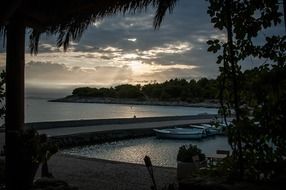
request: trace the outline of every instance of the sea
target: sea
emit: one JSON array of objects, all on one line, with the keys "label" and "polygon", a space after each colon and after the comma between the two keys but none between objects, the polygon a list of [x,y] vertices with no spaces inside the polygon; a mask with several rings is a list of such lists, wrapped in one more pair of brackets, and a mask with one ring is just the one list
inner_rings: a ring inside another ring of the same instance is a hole
[{"label": "sea", "polygon": [[172,116],[180,116],[189,115],[206,114],[204,113],[213,114],[217,114],[217,108],[190,107],[176,106],[163,106],[141,105],[110,104],[96,103],[75,103],[53,102],[49,102],[50,98],[25,98],[25,123],[35,122],[56,121],[76,120],[89,119],[98,119],[121,118],[133,118],[134,116],[139,117],[149,117]]},{"label": "sea", "polygon": [[226,136],[216,136],[197,140],[186,140],[164,139],[158,139],[155,137],[140,138],[125,140],[117,141],[101,144],[92,145],[79,147],[75,147],[70,149],[63,150],[64,154],[74,155],[84,157],[124,162],[131,163],[144,164],[144,158],[146,155],[150,157],[153,165],[157,166],[170,167],[177,167],[177,160],[176,160],[179,148],[184,145],[188,145],[190,144],[195,145],[202,150],[202,151],[206,156],[211,157],[215,155],[217,150],[227,150],[232,151],[228,143]]},{"label": "sea", "polygon": [[[45,98],[31,97],[25,99],[25,122],[28,123],[34,122],[57,121],[75,120],[94,119],[124,118],[143,117],[177,116],[204,114],[217,114],[217,108],[192,107],[174,106],[131,105],[119,104],[87,103],[77,103],[49,102],[50,98]],[[230,149],[225,136],[220,136],[212,138],[204,139],[200,141],[186,140],[164,140],[153,137],[116,141],[109,143],[81,147],[77,147],[70,149],[63,150],[63,153],[87,157],[96,158],[119,161],[123,162],[143,164],[143,159],[145,155],[150,156],[154,165],[168,167],[176,167],[176,157],[179,147],[186,144],[195,144],[200,148],[208,155],[214,154],[216,149]]]}]

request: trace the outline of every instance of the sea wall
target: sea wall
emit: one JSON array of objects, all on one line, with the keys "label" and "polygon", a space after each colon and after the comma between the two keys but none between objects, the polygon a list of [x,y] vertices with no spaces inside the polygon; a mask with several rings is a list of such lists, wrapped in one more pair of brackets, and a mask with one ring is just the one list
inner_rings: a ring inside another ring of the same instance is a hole
[{"label": "sea wall", "polygon": [[[50,141],[56,143],[61,149],[66,148],[85,145],[96,144],[134,138],[141,138],[155,135],[155,134],[152,128],[146,128],[126,129],[121,129],[102,131],[83,133],[65,135],[48,137]],[[171,121],[178,120],[209,120],[213,119],[218,115],[201,114],[203,115],[181,116],[157,117],[135,118],[126,118],[106,119],[84,120],[57,121],[51,122],[43,122],[25,123],[26,127],[32,127],[38,130],[49,129],[61,128],[70,127],[83,127],[100,125],[125,124],[139,123],[150,122]],[[170,124],[170,126],[163,125],[165,126],[162,128],[170,127],[174,127],[174,124]],[[176,125],[176,127],[183,127],[187,125]],[[160,128],[159,126],[155,128]]]},{"label": "sea wall", "polygon": [[26,123],[25,125],[28,127],[32,127],[38,130],[45,129],[72,127],[91,126],[100,125],[121,124],[130,124],[135,123],[154,122],[167,121],[182,120],[203,119],[211,119],[218,115],[210,114],[199,114],[201,115],[181,116],[176,116],[156,117],[152,117],[132,118],[124,118],[104,119],[83,120],[75,120],[61,121],[41,122]]},{"label": "sea wall", "polygon": [[68,135],[52,137],[49,138],[49,141],[57,144],[60,149],[69,148],[79,146],[87,145],[98,144],[115,141],[128,139],[137,138],[141,138],[155,135],[154,131],[151,129],[130,129],[126,130],[120,130],[106,131],[102,131],[90,133],[84,133],[80,134]]}]

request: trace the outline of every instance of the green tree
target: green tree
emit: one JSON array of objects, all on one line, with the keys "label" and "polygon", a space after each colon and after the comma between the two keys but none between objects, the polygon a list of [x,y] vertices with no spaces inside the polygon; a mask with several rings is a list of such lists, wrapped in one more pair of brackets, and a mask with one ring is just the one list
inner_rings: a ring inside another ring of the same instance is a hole
[{"label": "green tree", "polygon": [[77,88],[73,90],[72,95],[81,96],[87,96],[91,95],[91,92],[93,89],[89,87],[79,87],[81,88]]},{"label": "green tree", "polygon": [[114,88],[99,88],[101,89],[86,87],[82,87],[74,89],[72,93],[73,96],[84,97],[101,97],[124,98],[139,98],[142,100],[148,99],[152,100],[179,101],[200,102],[209,99],[217,99],[218,95],[217,84],[217,79],[210,79],[202,78],[197,82],[194,80],[188,81],[184,79],[171,79],[162,83],[148,84],[141,87],[141,85],[133,85],[127,84],[115,86]]},{"label": "green tree", "polygon": [[143,94],[141,92],[140,86],[135,86],[128,84],[124,84],[126,85],[120,85],[115,87],[116,95],[117,93],[118,98],[139,98],[143,97]]},{"label": "green tree", "polygon": [[[227,0],[210,0],[210,5],[208,11],[212,22],[217,29],[226,31],[227,35],[227,41],[221,41],[219,39],[208,41],[209,47],[208,51],[222,53],[218,57],[217,63],[221,65],[219,80],[221,87],[220,95],[222,108],[221,111],[225,114],[229,113],[232,108],[235,112],[235,118],[228,131],[229,141],[233,149],[234,172],[237,172],[241,180],[245,175],[252,176],[256,179],[260,179],[260,174],[264,174],[264,178],[270,178],[277,165],[279,159],[279,165],[286,150],[280,145],[285,145],[285,138],[281,135],[282,129],[282,124],[285,119],[285,107],[281,107],[277,104],[284,105],[284,100],[280,97],[286,92],[282,90],[285,79],[285,36],[266,36],[263,44],[255,44],[255,40],[258,35],[261,39],[261,30],[278,25],[281,21],[282,14],[279,11],[279,4],[278,0],[264,0],[260,1],[252,0],[245,1]],[[262,66],[252,73],[247,72],[243,75],[239,64],[249,56],[271,60],[271,68],[266,65]],[[273,88],[273,83],[266,83],[265,80],[270,80],[273,72],[279,76],[276,81],[279,87]],[[275,112],[275,106],[279,107],[279,111]]]},{"label": "green tree", "polygon": [[194,99],[198,97],[197,84],[197,82],[193,79],[189,81],[189,86],[188,84],[189,88],[189,97],[192,102],[194,102]]},{"label": "green tree", "polygon": [[117,94],[116,95],[116,91],[115,89],[111,87],[112,88],[107,89],[109,88],[102,88],[98,89],[98,96],[101,97],[106,97],[115,98]]}]

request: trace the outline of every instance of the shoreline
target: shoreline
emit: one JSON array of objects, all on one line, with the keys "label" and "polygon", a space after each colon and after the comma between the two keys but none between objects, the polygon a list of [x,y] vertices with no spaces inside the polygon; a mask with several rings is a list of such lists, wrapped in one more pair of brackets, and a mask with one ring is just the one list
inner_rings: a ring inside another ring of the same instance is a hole
[{"label": "shoreline", "polygon": [[[67,181],[70,185],[78,187],[79,189],[92,190],[96,189],[109,190],[117,189],[120,190],[130,190],[134,189],[143,190],[150,189],[151,180],[145,165],[113,161],[97,159],[84,158],[70,155],[66,155],[59,153],[52,157],[49,161],[49,167],[54,176],[65,181]],[[159,167],[153,166],[154,172],[157,179],[158,187],[161,189],[167,184],[171,182],[176,184],[176,169],[172,168]]]},{"label": "shoreline", "polygon": [[[34,128],[38,130],[53,130],[61,128],[61,129],[66,128],[70,128],[70,129],[74,128],[83,127],[99,127],[101,128],[105,126],[112,126],[116,125],[120,126],[125,125],[141,125],[145,123],[168,122],[172,123],[177,122],[179,122],[183,120],[189,120],[190,122],[194,120],[210,120],[216,117],[220,117],[216,114],[197,114],[199,115],[195,115],[173,116],[166,116],[148,117],[126,118],[119,118],[97,119],[85,119],[71,120],[51,121],[33,122],[25,123],[25,126]],[[4,133],[5,131],[5,127],[1,128],[0,129],[0,133]]]},{"label": "shoreline", "polygon": [[132,99],[128,99],[108,98],[104,98],[84,97],[80,97],[68,96],[63,98],[47,100],[50,102],[54,102],[75,103],[94,103],[111,104],[115,104],[136,105],[140,105],[161,106],[174,106],[191,107],[195,107],[214,108],[218,108],[220,107],[219,103],[209,102],[205,101],[207,102],[192,103],[181,101],[165,101],[145,100],[141,100],[143,101]]},{"label": "shoreline", "polygon": [[[126,190],[133,190],[135,185],[137,190],[149,189],[151,184],[149,175],[146,168],[143,164],[123,162],[111,160],[107,160],[95,158],[89,158],[58,153],[49,160],[49,167],[54,176],[67,182],[71,185],[87,190],[100,189],[109,190],[113,189]],[[180,124],[175,122],[179,122],[182,118],[184,122],[188,117],[186,124],[207,122],[211,120],[211,115],[202,115],[198,116],[187,116],[163,118],[145,118],[140,122],[132,123],[138,120],[130,118],[122,120],[120,124],[115,125],[114,123],[118,123],[118,120],[111,120],[112,122],[106,120],[104,126],[102,120],[88,121],[75,121],[53,122],[45,124],[46,123],[33,123],[30,125],[39,125],[48,130],[40,130],[39,133],[45,133],[49,131],[62,130],[65,134],[55,137],[49,136],[49,141],[51,141],[59,144],[60,149],[71,147],[97,143],[107,140],[122,140],[126,138],[148,136],[153,134],[152,128],[171,126]],[[176,169],[170,167],[154,166],[154,173],[156,178],[161,180],[157,181],[160,189],[169,183],[176,183]],[[77,131],[73,134],[67,134],[67,132],[74,129],[89,128],[89,131]],[[0,133],[0,139],[3,140],[5,139],[4,133]],[[160,124],[159,125],[158,120],[166,122]],[[98,128],[92,132],[91,128]],[[112,180],[113,184],[110,184],[110,180]],[[60,135],[57,131],[56,135]]]},{"label": "shoreline", "polygon": [[199,115],[195,116],[168,117],[146,118],[138,118],[107,120],[85,120],[57,122],[31,123],[27,124],[27,127],[32,127],[39,130],[39,134],[47,134],[52,142],[55,142],[61,148],[66,148],[85,145],[94,144],[98,144],[120,140],[124,140],[129,139],[146,137],[155,135],[154,128],[179,127],[183,127],[187,126],[191,124],[208,123],[216,116],[214,115]]}]

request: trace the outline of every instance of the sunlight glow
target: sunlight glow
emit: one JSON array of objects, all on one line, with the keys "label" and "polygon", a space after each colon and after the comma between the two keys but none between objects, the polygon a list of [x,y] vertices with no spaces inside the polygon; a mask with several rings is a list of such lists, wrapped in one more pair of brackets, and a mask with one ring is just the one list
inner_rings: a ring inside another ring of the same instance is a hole
[{"label": "sunlight glow", "polygon": [[[92,51],[75,51],[74,47],[78,45],[77,43],[72,43],[69,51],[63,53],[60,49],[56,48],[49,44],[41,44],[41,48],[47,50],[37,56],[32,56],[28,53],[26,53],[26,84],[30,86],[43,85],[51,86],[54,84],[63,86],[84,84],[89,85],[103,85],[108,86],[116,84],[122,84],[127,83],[134,84],[138,84],[138,81],[145,81],[141,83],[147,83],[151,81],[162,81],[167,80],[171,77],[187,77],[190,75],[195,76],[197,71],[192,69],[198,68],[189,62],[178,64],[176,62],[176,58],[170,60],[166,62],[162,58],[166,55],[171,55],[174,57],[187,53],[192,50],[193,46],[190,42],[175,41],[175,42],[166,43],[159,46],[155,46],[145,50],[137,49],[124,50],[119,47],[107,45],[107,46],[91,49],[94,47],[83,47],[86,49],[90,49]],[[132,42],[137,42],[137,38],[126,38],[125,40]],[[0,53],[0,58],[1,62],[4,62],[4,55]]]},{"label": "sunlight glow", "polygon": [[135,75],[139,75],[147,72],[150,72],[151,70],[150,66],[147,64],[142,63],[142,61],[131,61],[129,65],[128,63],[129,67],[133,70],[132,71]]},{"label": "sunlight glow", "polygon": [[191,65],[181,65],[177,64],[171,65],[167,65],[151,64],[147,64],[143,62],[138,60],[139,61],[131,61],[128,65],[132,70],[133,74],[138,76],[141,75],[148,73],[160,72],[165,71],[171,69],[183,69],[181,70],[188,69],[192,69],[197,68],[197,66]]},{"label": "sunlight glow", "polygon": [[122,57],[124,59],[135,59],[139,57],[140,56],[135,53],[126,53],[128,54],[123,54]]},{"label": "sunlight glow", "polygon": [[176,42],[174,43],[170,43],[162,45],[164,46],[159,47],[155,47],[149,50],[145,51],[142,52],[142,54],[146,56],[150,56],[157,57],[158,54],[181,54],[191,50],[192,48],[191,44],[188,42]]}]

